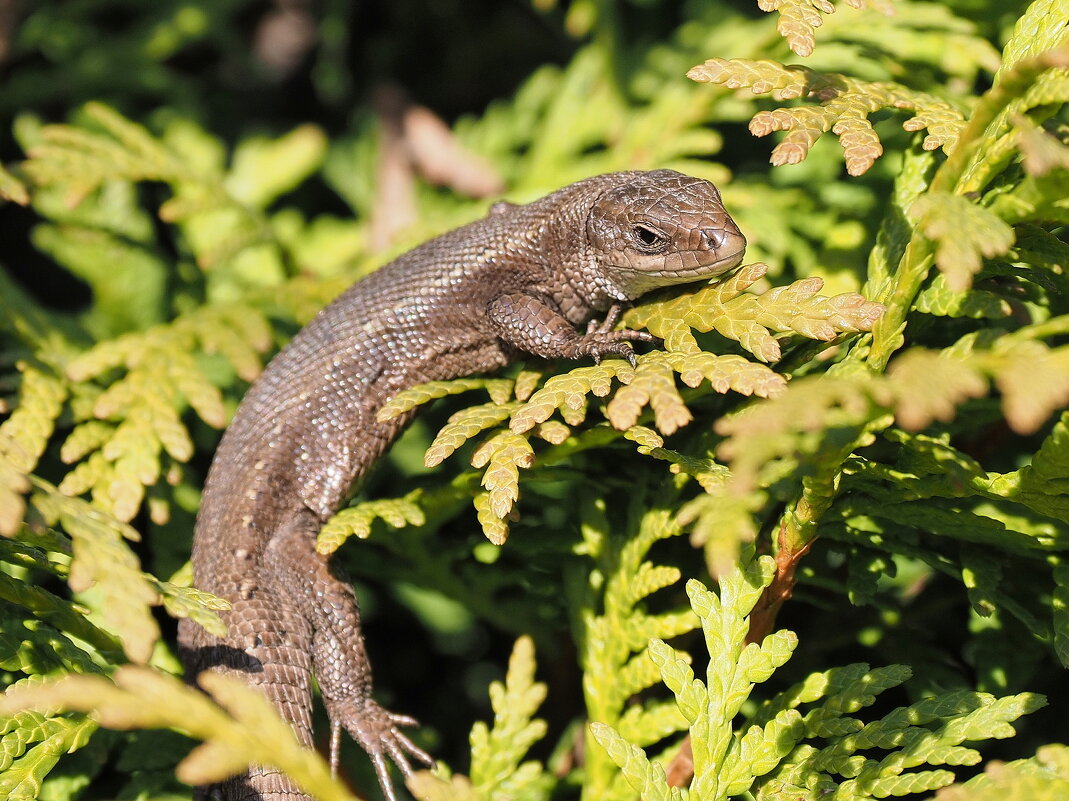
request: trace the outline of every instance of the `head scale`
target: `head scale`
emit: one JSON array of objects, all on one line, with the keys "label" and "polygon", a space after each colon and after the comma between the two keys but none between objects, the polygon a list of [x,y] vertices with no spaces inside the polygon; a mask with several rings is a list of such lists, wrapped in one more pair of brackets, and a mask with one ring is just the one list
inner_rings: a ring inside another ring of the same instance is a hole
[{"label": "head scale", "polygon": [[710,182],[669,170],[620,174],[621,182],[601,194],[591,208],[587,221],[587,239],[604,281],[623,299],[634,299],[655,288],[696,281],[720,275],[741,263],[746,245],[745,238],[724,208],[718,190]]}]

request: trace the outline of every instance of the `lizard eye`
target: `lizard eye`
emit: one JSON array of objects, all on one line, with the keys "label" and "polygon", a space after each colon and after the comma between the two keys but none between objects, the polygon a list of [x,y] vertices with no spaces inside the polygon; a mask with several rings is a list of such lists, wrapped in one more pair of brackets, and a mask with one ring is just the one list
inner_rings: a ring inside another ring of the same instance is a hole
[{"label": "lizard eye", "polygon": [[644,251],[653,252],[663,249],[668,244],[668,237],[661,232],[646,225],[641,224],[637,224],[632,227],[632,236],[638,246]]}]

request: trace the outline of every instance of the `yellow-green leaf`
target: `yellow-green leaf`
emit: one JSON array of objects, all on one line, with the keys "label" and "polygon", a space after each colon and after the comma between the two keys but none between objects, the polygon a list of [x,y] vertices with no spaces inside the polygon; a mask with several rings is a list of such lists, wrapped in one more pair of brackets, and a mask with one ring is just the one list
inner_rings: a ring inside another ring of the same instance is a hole
[{"label": "yellow-green leaf", "polygon": [[643,409],[648,405],[653,409],[655,425],[664,435],[669,435],[689,423],[692,417],[675,387],[674,374],[662,353],[651,353],[644,357],[638,366],[630,383],[618,390],[608,405],[606,413],[611,424],[619,430],[624,430],[636,424]]},{"label": "yellow-green leaf", "polygon": [[519,467],[529,468],[534,460],[534,452],[526,437],[509,431],[505,431],[498,434],[476,449],[472,457],[472,465],[477,468],[486,467],[481,483],[488,493],[489,508],[497,518],[504,518],[510,513],[515,502],[519,496]]},{"label": "yellow-green leaf", "polygon": [[1015,241],[1013,229],[991,211],[959,195],[930,191],[920,196],[909,209],[909,216],[927,238],[936,244],[935,260],[952,290],[963,291],[969,288],[973,277],[982,267],[982,258],[992,258],[1006,253]]},{"label": "yellow-green leaf", "polygon": [[475,389],[486,389],[493,400],[497,391],[504,388],[511,392],[512,382],[508,379],[462,378],[449,381],[438,381],[428,382],[402,391],[385,403],[378,411],[377,418],[380,422],[388,421],[432,400],[454,394],[458,394]]},{"label": "yellow-green leaf", "polygon": [[519,406],[519,402],[503,404],[489,403],[469,407],[453,414],[435,437],[424,456],[424,464],[429,468],[440,464],[466,442],[477,434],[502,422]]}]

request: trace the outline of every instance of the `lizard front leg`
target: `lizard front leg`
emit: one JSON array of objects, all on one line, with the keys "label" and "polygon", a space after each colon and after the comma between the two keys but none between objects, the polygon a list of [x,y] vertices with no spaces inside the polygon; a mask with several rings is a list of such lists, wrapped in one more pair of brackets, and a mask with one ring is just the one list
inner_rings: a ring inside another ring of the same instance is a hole
[{"label": "lizard front leg", "polygon": [[619,316],[621,307],[614,305],[600,324],[592,322],[585,333],[579,333],[549,300],[541,295],[521,292],[499,294],[487,305],[487,317],[500,338],[519,349],[548,358],[560,357],[574,359],[589,356],[598,364],[605,355],[615,355],[625,358],[633,367],[637,363],[631,341],[655,341],[654,337],[647,332],[628,330],[611,330]]},{"label": "lizard front leg", "polygon": [[388,769],[388,760],[394,762],[406,777],[412,773],[409,757],[433,767],[433,759],[398,730],[400,726],[416,725],[415,719],[386,711],[372,699],[372,674],[362,635],[357,600],[351,585],[335,575],[326,558],[315,550],[315,540],[321,523],[308,511],[273,536],[265,553],[265,568],[292,593],[296,592],[309,615],[313,630],[311,649],[313,668],[331,723],[331,769],[337,772],[339,732],[343,727],[368,754],[371,759],[384,794],[388,801],[396,801]]}]

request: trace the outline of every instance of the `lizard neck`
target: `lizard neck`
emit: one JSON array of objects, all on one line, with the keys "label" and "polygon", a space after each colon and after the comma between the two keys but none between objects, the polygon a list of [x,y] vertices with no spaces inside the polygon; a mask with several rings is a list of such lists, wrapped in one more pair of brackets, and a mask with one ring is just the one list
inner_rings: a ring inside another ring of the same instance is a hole
[{"label": "lizard neck", "polygon": [[[585,323],[598,312],[606,310],[614,303],[625,299],[605,277],[596,249],[592,247],[586,232],[586,222],[592,208],[602,193],[617,182],[606,180],[613,176],[598,176],[568,187],[524,208],[530,210],[530,232],[531,252],[539,254],[549,290],[546,294],[554,301],[567,320],[576,325]],[[548,226],[546,220],[553,220]]]}]

